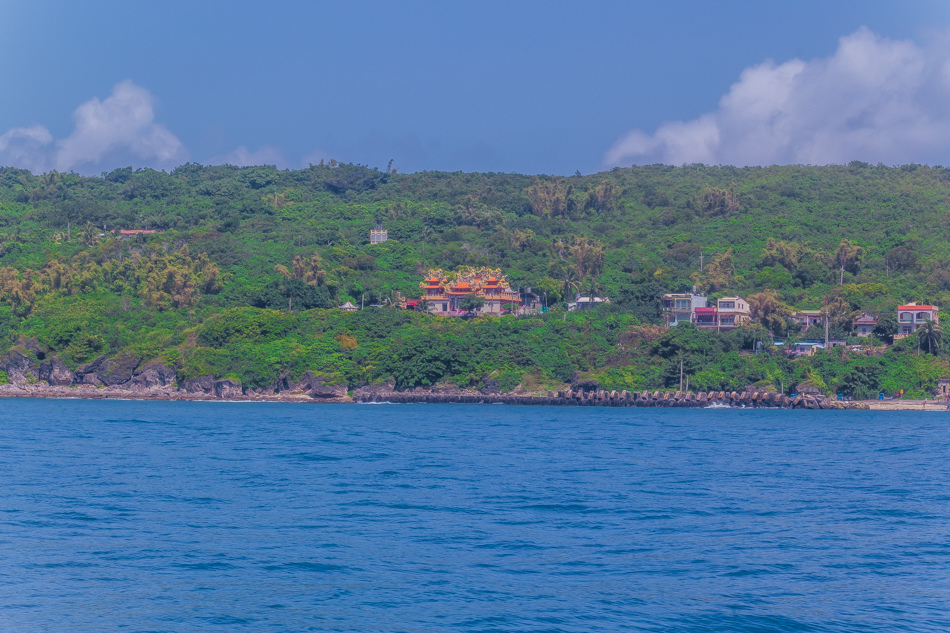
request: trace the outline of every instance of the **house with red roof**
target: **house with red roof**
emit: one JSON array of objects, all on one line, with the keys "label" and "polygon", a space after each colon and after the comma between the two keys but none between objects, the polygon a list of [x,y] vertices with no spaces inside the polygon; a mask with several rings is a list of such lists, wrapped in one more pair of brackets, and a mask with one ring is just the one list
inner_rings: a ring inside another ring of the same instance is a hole
[{"label": "house with red roof", "polygon": [[922,304],[912,303],[898,306],[897,310],[898,322],[898,330],[895,339],[903,338],[914,333],[928,321],[939,322],[939,309],[936,305]]}]

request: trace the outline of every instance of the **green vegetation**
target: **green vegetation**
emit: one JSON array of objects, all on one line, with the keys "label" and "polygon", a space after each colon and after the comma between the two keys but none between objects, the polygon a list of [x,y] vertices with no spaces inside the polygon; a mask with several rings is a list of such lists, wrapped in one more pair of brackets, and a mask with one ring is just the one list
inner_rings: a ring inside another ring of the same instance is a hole
[{"label": "green vegetation", "polygon": [[[350,386],[392,379],[402,388],[448,381],[464,386],[552,388],[574,381],[597,380],[606,388],[649,389],[679,386],[681,362],[691,389],[738,389],[757,382],[790,391],[800,383],[868,398],[882,390],[924,394],[950,369],[941,330],[935,326],[872,355],[836,349],[792,361],[769,344],[773,336],[795,335],[788,319],[791,309],[823,309],[831,316],[833,337],[848,337],[855,312],[863,309],[879,318],[877,343],[892,342],[897,304],[913,301],[950,305],[950,169],[914,165],[892,168],[855,162],[845,166],[745,168],[647,166],[571,178],[428,172],[404,175],[333,162],[296,171],[187,164],[170,173],[124,168],[93,178],[53,172],[41,175],[10,168],[0,169],[0,339],[6,349],[32,341],[73,368],[101,356],[157,360],[176,368],[179,380],[206,374],[240,379],[248,388],[267,387],[283,374],[298,375],[309,370]],[[452,269],[462,265],[501,267],[514,287],[530,287],[554,310],[539,316],[453,320],[395,310],[399,297],[419,298],[421,274],[428,267]],[[715,297],[736,293],[748,298],[757,324],[721,335],[684,327],[669,332],[660,326],[659,295],[695,286]],[[560,308],[577,293],[611,296],[611,304],[575,315]],[[383,219],[390,241],[370,246],[368,236],[377,216]],[[161,233],[118,239],[112,229],[155,228]],[[335,307],[346,301],[380,307],[344,314]],[[763,342],[762,354],[750,354],[755,342]]]}]

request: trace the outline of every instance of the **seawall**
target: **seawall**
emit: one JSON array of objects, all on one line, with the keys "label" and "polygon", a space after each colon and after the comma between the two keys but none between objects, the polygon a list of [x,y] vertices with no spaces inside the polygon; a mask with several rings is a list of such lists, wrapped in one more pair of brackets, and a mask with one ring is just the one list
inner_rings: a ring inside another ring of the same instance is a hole
[{"label": "seawall", "polygon": [[867,409],[866,404],[834,401],[820,396],[799,396],[792,398],[773,392],[709,392],[653,391],[633,392],[568,390],[559,392],[548,392],[547,396],[503,394],[429,393],[392,391],[354,394],[354,402],[428,403],[438,404],[467,403],[522,405],[631,407],[678,407],[682,408],[731,407],[809,409]]}]

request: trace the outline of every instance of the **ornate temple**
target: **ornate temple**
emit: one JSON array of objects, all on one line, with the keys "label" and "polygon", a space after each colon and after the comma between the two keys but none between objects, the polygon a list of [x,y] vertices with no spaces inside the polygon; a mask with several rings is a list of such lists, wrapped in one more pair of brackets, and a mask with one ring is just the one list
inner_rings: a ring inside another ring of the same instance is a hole
[{"label": "ornate temple", "polygon": [[468,313],[460,307],[463,298],[470,296],[476,296],[484,298],[484,305],[477,313],[485,315],[501,315],[507,313],[520,306],[521,300],[519,293],[513,290],[499,269],[464,267],[456,271],[445,272],[440,269],[430,269],[425,280],[420,285],[423,291],[422,298],[428,303],[430,312],[437,315],[460,316]]}]

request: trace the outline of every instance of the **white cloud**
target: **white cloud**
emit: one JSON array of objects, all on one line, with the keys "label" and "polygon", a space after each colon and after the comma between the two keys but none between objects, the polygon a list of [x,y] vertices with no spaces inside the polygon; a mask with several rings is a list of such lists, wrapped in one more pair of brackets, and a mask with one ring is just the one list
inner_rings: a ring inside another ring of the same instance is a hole
[{"label": "white cloud", "polygon": [[128,80],[114,86],[110,96],[101,101],[94,98],[80,105],[74,112],[75,128],[69,136],[54,143],[50,131],[39,124],[28,128],[15,128],[0,136],[0,163],[27,168],[35,172],[52,169],[90,174],[129,164],[139,167],[172,168],[187,160],[187,151],[178,138],[162,125],[154,121],[154,99],[149,91]]},{"label": "white cloud", "polygon": [[222,165],[226,164],[243,167],[245,166],[268,165],[274,165],[282,169],[287,168],[288,164],[280,150],[271,146],[263,146],[254,151],[249,150],[247,147],[242,145],[226,155],[216,157],[209,159],[208,164],[215,165]]},{"label": "white cloud", "polygon": [[635,129],[618,140],[603,157],[606,166],[654,163],[680,164],[695,163],[744,165],[845,163],[855,160],[893,164],[950,160],[950,51],[941,46],[923,48],[912,42],[887,40],[864,28],[840,39],[837,51],[831,57],[809,61],[794,59],[778,65],[771,61],[743,70],[739,79],[720,100],[718,109],[690,121],[666,122],[651,135]]},{"label": "white cloud", "polygon": [[37,173],[47,170],[49,150],[53,142],[53,138],[48,129],[40,125],[36,125],[26,128],[13,128],[0,136],[0,165],[11,165],[32,170]]}]

